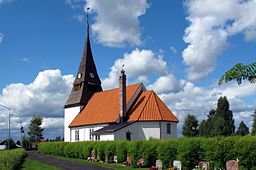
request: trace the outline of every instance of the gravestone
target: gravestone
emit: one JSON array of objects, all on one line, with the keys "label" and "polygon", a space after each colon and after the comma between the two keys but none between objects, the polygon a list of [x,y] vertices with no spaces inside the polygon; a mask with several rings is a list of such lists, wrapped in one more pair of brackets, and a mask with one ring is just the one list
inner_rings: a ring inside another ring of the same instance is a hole
[{"label": "gravestone", "polygon": [[238,165],[238,161],[234,160],[230,160],[226,162],[226,170],[239,170]]},{"label": "gravestone", "polygon": [[117,160],[117,156],[114,156],[114,162],[117,163],[118,161]]},{"label": "gravestone", "polygon": [[181,170],[182,164],[181,166],[181,161],[175,160],[173,162],[173,168],[174,166],[177,170]]},{"label": "gravestone", "polygon": [[209,170],[210,169],[210,165],[209,162],[200,161],[199,164],[199,168],[203,169],[204,170]]},{"label": "gravestone", "polygon": [[158,170],[162,170],[163,168],[162,161],[160,160],[156,160],[156,167]]},{"label": "gravestone", "polygon": [[127,156],[127,166],[131,165],[132,164],[132,160],[131,156]]}]

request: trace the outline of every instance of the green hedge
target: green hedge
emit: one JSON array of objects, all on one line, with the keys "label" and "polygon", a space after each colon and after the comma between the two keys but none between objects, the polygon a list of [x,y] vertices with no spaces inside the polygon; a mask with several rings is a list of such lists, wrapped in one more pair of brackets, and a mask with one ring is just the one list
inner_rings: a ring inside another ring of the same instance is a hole
[{"label": "green hedge", "polygon": [[144,159],[144,166],[149,167],[155,164],[156,159],[161,159],[165,168],[172,166],[173,160],[181,160],[183,169],[193,169],[201,161],[205,161],[210,162],[211,168],[225,168],[226,161],[232,159],[234,160],[239,159],[239,165],[241,169],[256,169],[256,151],[256,136],[248,136],[242,137],[236,136],[234,137],[196,138],[183,138],[172,140],[159,140],[137,141],[127,142],[129,141],[123,141],[79,142],[74,143],[56,142],[48,142],[39,144],[39,148],[40,152],[53,155],[64,156],[74,158],[79,158],[86,159],[91,156],[93,156],[99,160],[104,161],[112,161],[116,155],[119,163],[124,163],[129,155],[132,159],[132,164],[135,168],[137,165],[137,161],[142,158]]},{"label": "green hedge", "polygon": [[23,161],[23,160],[26,155],[26,151],[22,149],[14,149],[12,150],[8,150],[0,151],[0,169],[3,170],[12,170],[16,169],[20,166]]}]

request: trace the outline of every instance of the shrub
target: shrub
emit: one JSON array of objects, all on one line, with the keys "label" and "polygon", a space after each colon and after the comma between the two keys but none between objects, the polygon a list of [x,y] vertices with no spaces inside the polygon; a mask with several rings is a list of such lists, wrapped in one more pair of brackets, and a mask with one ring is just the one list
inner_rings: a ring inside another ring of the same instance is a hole
[{"label": "shrub", "polygon": [[116,149],[115,153],[117,157],[117,161],[120,163],[122,163],[126,161],[127,160],[128,146],[128,142],[126,141],[117,141],[116,143],[115,141]]},{"label": "shrub", "polygon": [[116,146],[115,142],[106,142],[105,145],[105,156],[106,160],[111,161],[115,160],[114,159],[115,154]]},{"label": "shrub", "polygon": [[0,151],[0,169],[3,170],[13,170],[19,167],[23,161],[23,160],[26,155],[26,151],[23,149],[13,149],[15,150],[10,150]]},{"label": "shrub", "polygon": [[159,143],[157,149],[157,158],[161,160],[163,164],[164,168],[167,168],[172,166],[173,160],[175,160],[178,152],[177,151],[177,147],[174,141],[163,141]]},{"label": "shrub", "polygon": [[135,142],[131,142],[127,145],[129,145],[129,149],[128,152],[132,159],[132,165],[133,167],[137,167],[137,162],[141,157],[142,159],[142,147],[143,141],[133,141]]},{"label": "shrub", "polygon": [[91,157],[92,152],[93,148],[93,142],[83,142],[82,150],[83,158],[86,159],[89,157]]},{"label": "shrub", "polygon": [[60,156],[64,156],[64,148],[67,143],[63,142],[45,142],[43,143],[39,143],[38,146],[38,150],[42,153],[52,155]]},{"label": "shrub", "polygon": [[150,140],[147,142],[143,142],[142,145],[142,150],[141,148],[142,153],[142,157],[144,160],[144,166],[148,167],[153,166],[154,166],[157,158],[157,152],[158,140]]}]

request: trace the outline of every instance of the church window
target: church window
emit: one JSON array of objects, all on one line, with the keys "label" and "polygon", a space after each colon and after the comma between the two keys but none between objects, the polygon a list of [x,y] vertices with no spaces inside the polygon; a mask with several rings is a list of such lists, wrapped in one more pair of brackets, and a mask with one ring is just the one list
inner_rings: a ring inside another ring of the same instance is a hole
[{"label": "church window", "polygon": [[169,123],[168,122],[166,126],[167,128],[167,134],[171,134],[171,124]]},{"label": "church window", "polygon": [[131,141],[131,132],[127,131],[129,132],[126,132],[126,140]]},{"label": "church window", "polygon": [[95,137],[96,139],[94,140],[99,141],[100,141],[100,135],[96,135]]},{"label": "church window", "polygon": [[75,130],[75,141],[79,141],[79,130]]},{"label": "church window", "polygon": [[93,140],[94,136],[93,135],[94,129],[89,129],[89,140]]}]

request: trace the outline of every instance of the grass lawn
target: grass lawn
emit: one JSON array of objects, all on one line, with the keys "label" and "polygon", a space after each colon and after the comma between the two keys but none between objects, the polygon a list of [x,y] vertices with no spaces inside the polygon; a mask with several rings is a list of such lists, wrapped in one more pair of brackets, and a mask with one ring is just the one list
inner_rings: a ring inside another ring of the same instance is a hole
[{"label": "grass lawn", "polygon": [[21,165],[20,169],[23,170],[36,170],[34,169],[39,170],[62,170],[62,168],[58,168],[54,166],[51,166],[47,164],[34,160],[26,158],[22,165]]},{"label": "grass lawn", "polygon": [[89,161],[82,159],[69,158],[65,157],[56,157],[56,159],[65,160],[67,160],[73,162],[79,163],[86,164],[94,166],[97,166],[109,168],[116,170],[136,170],[134,169],[139,170],[148,170],[148,168],[139,168],[125,167],[120,164],[111,164],[103,162],[99,162]]}]

